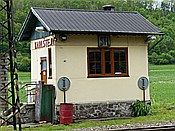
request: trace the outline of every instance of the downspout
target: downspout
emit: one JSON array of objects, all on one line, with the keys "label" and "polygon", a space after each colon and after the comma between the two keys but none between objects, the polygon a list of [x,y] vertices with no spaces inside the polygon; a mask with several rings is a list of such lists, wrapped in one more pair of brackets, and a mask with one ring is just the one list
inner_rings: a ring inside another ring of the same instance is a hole
[{"label": "downspout", "polygon": [[148,49],[148,53],[150,51],[158,44],[164,39],[164,35],[165,34],[161,35],[161,39],[158,41],[152,46]]}]

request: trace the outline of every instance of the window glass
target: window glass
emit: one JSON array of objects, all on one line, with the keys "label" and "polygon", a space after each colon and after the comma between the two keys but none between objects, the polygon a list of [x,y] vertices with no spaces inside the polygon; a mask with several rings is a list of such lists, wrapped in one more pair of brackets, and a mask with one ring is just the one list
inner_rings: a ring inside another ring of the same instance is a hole
[{"label": "window glass", "polygon": [[115,62],[119,61],[119,58],[120,54],[119,50],[115,49],[114,50],[114,61],[117,61]]},{"label": "window glass", "polygon": [[115,74],[119,74],[126,73],[126,56],[125,53],[126,55],[126,50],[124,49],[114,49],[114,64]]},{"label": "window glass", "polygon": [[46,60],[42,60],[41,63],[41,68],[42,72],[44,70],[46,70]]},{"label": "window glass", "polygon": [[125,61],[126,59],[125,53],[126,54],[125,50],[120,50],[120,61]]},{"label": "window glass", "polygon": [[90,74],[100,74],[101,72],[101,50],[97,50],[94,49],[90,50],[89,51],[89,66]]}]

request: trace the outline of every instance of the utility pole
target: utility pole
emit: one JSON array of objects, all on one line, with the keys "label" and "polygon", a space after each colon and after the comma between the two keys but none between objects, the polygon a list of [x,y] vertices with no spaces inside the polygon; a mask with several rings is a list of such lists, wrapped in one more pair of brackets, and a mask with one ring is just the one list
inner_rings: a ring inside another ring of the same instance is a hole
[{"label": "utility pole", "polygon": [[[3,119],[4,121],[4,123],[9,121],[12,117],[13,118],[13,122],[14,130],[17,130],[17,125],[16,127],[17,122],[16,121],[18,117],[19,130],[21,130],[21,126],[20,111],[20,102],[19,95],[18,78],[17,69],[16,50],[16,45],[14,29],[13,9],[13,1],[11,0],[2,0],[2,1],[0,4],[0,10],[1,14],[4,14],[4,18],[0,18],[3,20],[0,20],[0,24],[2,31],[2,35],[1,33],[0,39],[2,43],[0,44],[3,45],[4,43],[8,44],[8,47],[4,52],[3,48],[2,48],[4,55],[8,55],[8,62],[9,68],[7,68],[7,69],[10,74],[10,81],[7,85],[3,85],[5,86],[1,88],[0,89],[1,92],[4,88],[9,87],[8,90],[10,93],[8,94],[12,94],[8,97],[11,97],[11,102],[8,101],[1,97],[0,98],[12,106],[12,112],[13,112],[12,116],[8,117],[7,119]],[[16,95],[15,93],[16,91]]]}]

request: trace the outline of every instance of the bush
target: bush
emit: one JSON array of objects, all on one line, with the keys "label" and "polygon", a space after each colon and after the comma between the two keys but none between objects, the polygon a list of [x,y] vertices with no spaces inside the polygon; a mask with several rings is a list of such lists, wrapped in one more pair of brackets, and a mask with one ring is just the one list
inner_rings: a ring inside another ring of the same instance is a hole
[{"label": "bush", "polygon": [[150,110],[150,107],[143,102],[138,100],[132,105],[131,105],[130,109],[131,107],[131,116],[137,117],[141,116],[145,116],[149,114]]},{"label": "bush", "polygon": [[166,64],[171,64],[175,62],[175,59],[173,55],[174,55],[174,52],[172,51],[168,53],[163,53],[159,55],[154,52],[153,51],[152,55],[149,56],[149,62],[153,64],[159,65]]},{"label": "bush", "polygon": [[149,56],[149,62],[153,64],[156,64],[157,62],[158,54],[154,52],[150,55]]},{"label": "bush", "polygon": [[167,53],[173,57],[172,59],[174,60],[173,62],[175,62],[175,55],[175,50],[171,50]]}]

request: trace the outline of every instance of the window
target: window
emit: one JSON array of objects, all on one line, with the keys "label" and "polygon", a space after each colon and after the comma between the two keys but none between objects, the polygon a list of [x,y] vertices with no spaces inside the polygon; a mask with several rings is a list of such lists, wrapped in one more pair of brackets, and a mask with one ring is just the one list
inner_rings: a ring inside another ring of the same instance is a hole
[{"label": "window", "polygon": [[49,79],[52,79],[52,61],[51,52],[51,48],[48,48],[48,55],[49,67]]},{"label": "window", "polygon": [[95,77],[112,76],[128,76],[128,48],[88,48],[88,77]]}]

